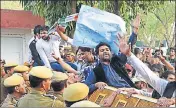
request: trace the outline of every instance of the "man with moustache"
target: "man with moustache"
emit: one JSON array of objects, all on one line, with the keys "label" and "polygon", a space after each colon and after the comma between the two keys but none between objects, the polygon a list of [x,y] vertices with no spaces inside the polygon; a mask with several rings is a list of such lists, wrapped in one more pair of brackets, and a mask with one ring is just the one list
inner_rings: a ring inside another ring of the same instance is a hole
[{"label": "man with moustache", "polygon": [[118,88],[127,87],[135,87],[135,86],[129,77],[127,72],[125,69],[124,65],[125,65],[127,60],[125,55],[122,54],[118,56],[116,55],[112,56],[111,49],[109,45],[105,43],[101,42],[96,47],[96,53],[98,56],[100,60],[100,62],[93,70],[93,72],[91,72],[85,82],[89,87],[91,93],[98,88],[98,89],[102,89],[106,86],[108,85],[111,86]]},{"label": "man with moustache", "polygon": [[[52,57],[52,53],[53,53],[58,56],[56,57],[61,57],[59,50],[59,46],[61,41],[60,41],[61,39],[58,33],[57,32],[49,33],[48,34],[49,27],[47,26],[42,26],[41,31],[40,29],[40,34],[41,38],[36,44],[36,48],[40,56],[46,67],[47,67],[54,70],[54,71],[58,71],[63,72],[65,71],[59,63]],[[72,63],[66,62],[72,67],[76,70],[77,67]]]}]

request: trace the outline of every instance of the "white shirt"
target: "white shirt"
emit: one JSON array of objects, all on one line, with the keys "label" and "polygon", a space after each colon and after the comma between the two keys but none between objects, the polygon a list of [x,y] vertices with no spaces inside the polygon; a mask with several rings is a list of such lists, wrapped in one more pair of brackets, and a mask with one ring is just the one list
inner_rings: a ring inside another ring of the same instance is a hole
[{"label": "white shirt", "polygon": [[[144,79],[145,79],[147,83],[148,83],[162,96],[163,96],[164,90],[165,90],[168,83],[169,82],[165,80],[160,78],[154,73],[140,60],[133,54],[129,57],[127,57],[128,61],[132,64],[133,64],[133,67],[139,75],[140,74],[143,78]],[[176,92],[175,90],[172,97],[175,97],[176,93]]]},{"label": "white shirt", "polygon": [[49,41],[44,40],[42,39],[38,40],[36,44],[36,48],[40,56],[46,67],[51,68],[50,63],[52,62],[56,62],[56,60],[52,57],[52,53],[54,53],[56,56],[61,57],[60,55],[59,48],[59,47],[61,40],[60,36],[52,35],[50,35],[50,37]]},{"label": "white shirt", "polygon": [[32,61],[32,55],[31,51],[29,47],[30,43],[36,38],[33,37],[29,40],[28,45],[28,63],[31,63]]},{"label": "white shirt", "polygon": [[72,40],[69,36],[67,41],[70,45],[74,46],[73,43],[73,38]]}]

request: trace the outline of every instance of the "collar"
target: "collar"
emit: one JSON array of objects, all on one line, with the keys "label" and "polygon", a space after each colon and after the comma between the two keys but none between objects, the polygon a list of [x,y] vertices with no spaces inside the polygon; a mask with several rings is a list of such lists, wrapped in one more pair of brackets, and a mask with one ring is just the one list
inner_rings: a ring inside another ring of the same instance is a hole
[{"label": "collar", "polygon": [[57,99],[63,102],[64,102],[63,95],[63,93],[58,92],[54,92],[53,95],[57,97]]},{"label": "collar", "polygon": [[30,92],[32,94],[42,94],[40,95],[46,94],[46,92],[37,90],[37,89],[32,88]]},{"label": "collar", "polygon": [[15,97],[13,95],[9,94],[8,93],[7,97],[10,101],[11,102],[14,104],[16,104],[19,99],[15,99]]}]

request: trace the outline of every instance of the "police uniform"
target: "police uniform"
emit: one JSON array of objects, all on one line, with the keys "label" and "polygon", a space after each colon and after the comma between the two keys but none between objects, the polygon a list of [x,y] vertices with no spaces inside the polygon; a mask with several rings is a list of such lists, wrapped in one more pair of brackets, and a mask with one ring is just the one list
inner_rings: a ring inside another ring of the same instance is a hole
[{"label": "police uniform", "polygon": [[[23,84],[23,80],[24,81],[22,77],[17,75],[13,75],[9,77],[4,80],[4,86],[7,87],[13,87],[21,84],[22,82]],[[15,98],[12,94],[8,94],[6,98],[2,104],[1,108],[2,107],[15,107],[17,103],[18,100],[16,99]]]},{"label": "police uniform", "polygon": [[[14,70],[15,73],[22,73],[18,75],[20,75],[25,72],[27,72],[27,75],[30,68],[26,66],[22,65],[19,65],[15,67]],[[29,78],[26,78],[22,76],[24,78],[25,82],[26,86],[27,85],[26,89],[27,93],[29,93],[31,89],[30,85]]]},{"label": "police uniform", "polygon": [[[52,82],[58,82],[63,81],[68,79],[68,75],[64,73],[60,72],[58,72],[54,71],[53,73]],[[59,101],[64,102],[63,95],[63,93],[57,92],[55,92],[54,90],[53,95],[57,97],[57,100],[61,100]]]},{"label": "police uniform", "polygon": [[[32,88],[30,93],[21,98],[17,104],[17,107],[64,107],[63,103],[57,100],[57,97],[56,97],[52,95],[47,95],[45,91],[41,91],[36,89],[37,88]],[[34,76],[42,79],[46,79],[51,78],[53,74],[51,70],[51,69],[48,68],[43,66],[36,66],[38,67],[33,67],[30,72],[29,74],[32,76]]]},{"label": "police uniform", "polygon": [[[9,67],[13,68],[17,66],[19,64],[13,63],[6,63],[4,66],[4,68],[11,68]],[[3,78],[6,79],[8,77],[9,77],[7,73]]]},{"label": "police uniform", "polygon": [[68,86],[68,87],[64,89],[63,96],[64,100],[70,102],[74,102],[85,99],[88,95],[89,91],[89,89],[87,85],[83,83],[75,83]]},{"label": "police uniform", "polygon": [[84,101],[77,102],[70,106],[73,107],[100,107],[100,106],[93,102],[86,100],[82,100]]},{"label": "police uniform", "polygon": [[[5,79],[9,77],[7,73],[2,79],[1,77],[1,104],[7,96],[7,94],[8,94],[6,89],[4,85],[3,84]],[[19,64],[13,63],[6,63],[4,66],[5,68],[14,67],[18,65]]]}]

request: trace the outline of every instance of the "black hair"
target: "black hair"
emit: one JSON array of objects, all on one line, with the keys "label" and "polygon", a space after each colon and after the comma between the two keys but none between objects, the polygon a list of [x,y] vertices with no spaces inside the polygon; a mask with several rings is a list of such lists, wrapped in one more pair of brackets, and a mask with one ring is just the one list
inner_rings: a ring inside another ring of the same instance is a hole
[{"label": "black hair", "polygon": [[99,48],[102,46],[107,46],[110,50],[111,52],[111,48],[109,44],[108,46],[108,44],[104,42],[101,42],[96,46],[95,51],[97,56],[99,53]]},{"label": "black hair", "polygon": [[175,52],[175,48],[173,46],[172,48],[171,46],[170,51],[174,50]]},{"label": "black hair", "polygon": [[141,50],[138,48],[134,48],[134,55],[137,56],[135,55],[140,54]]},{"label": "black hair", "polygon": [[86,99],[81,99],[81,100],[70,102],[65,100],[66,107],[69,107],[75,103],[81,101],[85,100]]},{"label": "black hair", "polygon": [[49,26],[44,26],[46,25],[42,26],[40,31],[48,31],[49,30]]},{"label": "black hair", "polygon": [[167,77],[171,74],[175,76],[175,73],[172,71],[167,71],[163,73],[161,77],[162,78],[167,79]]},{"label": "black hair", "polygon": [[14,66],[10,67],[4,67],[4,70],[6,74],[8,74],[7,71],[9,70],[10,72],[11,68],[12,68],[16,67]]},{"label": "black hair", "polygon": [[15,86],[11,86],[13,87],[6,87],[7,92],[10,94],[11,94],[15,92]]},{"label": "black hair", "polygon": [[35,25],[34,32],[35,36],[37,33],[40,34],[40,31],[42,27],[41,25],[37,25],[36,27]]},{"label": "black hair", "polygon": [[79,46],[76,52],[76,55],[80,49],[82,51],[85,52],[91,52],[91,48],[85,47],[83,47]]},{"label": "black hair", "polygon": [[155,52],[156,54],[156,52],[160,52],[163,57],[163,50],[156,49]]},{"label": "black hair", "polygon": [[67,84],[67,79],[59,82],[55,81],[54,80],[51,84],[51,86],[55,92],[63,90]]},{"label": "black hair", "polygon": [[30,86],[33,88],[39,87],[39,86],[42,82],[43,81],[45,80],[31,75],[29,76]]}]

